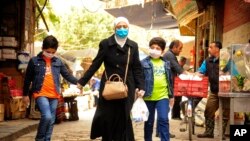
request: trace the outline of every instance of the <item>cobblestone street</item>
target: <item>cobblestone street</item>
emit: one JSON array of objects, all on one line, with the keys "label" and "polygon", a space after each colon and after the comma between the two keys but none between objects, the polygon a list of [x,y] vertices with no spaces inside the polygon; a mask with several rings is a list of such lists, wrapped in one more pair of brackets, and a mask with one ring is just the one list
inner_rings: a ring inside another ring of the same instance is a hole
[{"label": "cobblestone street", "polygon": [[[95,111],[95,107],[93,109],[82,112],[83,111],[79,112],[79,121],[74,121],[64,122],[60,124],[55,125],[54,132],[53,131],[52,141],[90,141],[89,137],[92,117]],[[187,141],[188,139],[188,132],[181,132],[179,131],[180,127],[180,122],[182,121],[176,120],[170,120],[170,125],[171,133],[175,134],[177,136],[174,138],[170,140],[173,141]],[[143,124],[134,124],[134,129],[136,141],[143,141]],[[35,135],[37,131],[33,131],[16,139],[16,141],[30,141],[34,140]],[[197,139],[196,135],[193,135],[193,140],[196,141],[218,141],[218,134],[219,133],[215,132],[215,138],[213,139]],[[195,130],[195,134],[201,133],[204,131],[204,127],[197,127],[196,125]],[[153,141],[160,141],[160,139],[154,136]],[[95,140],[91,140],[94,141],[99,141],[102,139],[97,139]],[[155,133],[152,135],[155,136]]]}]

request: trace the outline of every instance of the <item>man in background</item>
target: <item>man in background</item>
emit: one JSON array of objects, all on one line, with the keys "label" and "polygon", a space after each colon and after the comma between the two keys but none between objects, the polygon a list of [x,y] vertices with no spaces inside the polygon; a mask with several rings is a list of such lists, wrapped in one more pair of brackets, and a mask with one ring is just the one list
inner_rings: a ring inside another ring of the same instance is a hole
[{"label": "man in background", "polygon": [[[165,53],[163,57],[169,61],[170,61],[172,74],[173,78],[172,79],[174,83],[174,77],[175,77],[180,74],[185,73],[185,74],[188,72],[184,71],[183,66],[180,65],[178,61],[176,56],[179,56],[180,52],[181,52],[183,47],[183,43],[181,41],[177,40],[173,40],[170,44],[169,46],[169,50]],[[181,120],[180,112],[181,110],[180,106],[181,98],[183,97],[179,96],[174,96],[174,104],[172,110],[172,119]],[[173,86],[174,88],[174,85]]]},{"label": "man in background", "polygon": [[186,64],[187,58],[183,56],[181,56],[179,60],[180,67],[181,66],[184,70],[184,65]]},{"label": "man in background", "polygon": [[98,99],[99,95],[98,97],[99,93],[100,83],[100,79],[99,79],[96,77],[92,77],[90,81],[90,86],[92,93],[94,97],[94,107],[96,107],[98,102]]}]

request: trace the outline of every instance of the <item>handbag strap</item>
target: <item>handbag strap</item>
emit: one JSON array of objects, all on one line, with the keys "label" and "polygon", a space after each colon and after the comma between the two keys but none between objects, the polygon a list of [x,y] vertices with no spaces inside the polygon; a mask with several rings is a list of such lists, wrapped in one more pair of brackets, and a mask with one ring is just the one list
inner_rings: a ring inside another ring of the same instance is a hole
[{"label": "handbag strap", "polygon": [[129,60],[130,56],[130,48],[129,46],[128,53],[127,61],[125,73],[124,83],[126,83],[127,75],[129,62],[130,58]]},{"label": "handbag strap", "polygon": [[[126,83],[127,75],[129,62],[130,54],[130,48],[129,46],[128,53],[127,62],[126,67],[124,81],[124,83]],[[107,81],[108,79],[107,74],[105,69],[105,75]]]}]

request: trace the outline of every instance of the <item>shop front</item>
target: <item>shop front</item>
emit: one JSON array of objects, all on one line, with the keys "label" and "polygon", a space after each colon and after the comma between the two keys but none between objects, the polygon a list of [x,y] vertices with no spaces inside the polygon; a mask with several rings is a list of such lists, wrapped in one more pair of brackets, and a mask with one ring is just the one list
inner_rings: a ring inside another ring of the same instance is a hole
[{"label": "shop front", "polygon": [[0,110],[0,121],[13,119],[17,119],[24,118],[26,114],[26,106],[22,102],[22,91],[24,71],[27,65],[28,60],[32,54],[34,38],[35,16],[35,0],[16,0],[12,1],[6,0],[1,0],[0,5]]},{"label": "shop front", "polygon": [[[220,91],[219,95],[220,99],[220,110],[223,106],[230,109],[230,124],[243,124],[247,120],[242,120],[246,117],[250,111],[248,102],[250,98],[248,86],[249,72],[249,64],[245,64],[249,61],[249,55],[250,23],[250,4],[248,1],[240,0],[229,0],[219,1],[211,0],[213,1],[203,0],[190,1],[180,0],[168,0],[172,7],[173,11],[176,16],[182,34],[192,34],[187,31],[193,31],[196,40],[195,49],[195,63],[196,69],[198,68],[200,63],[208,56],[208,47],[211,42],[216,41],[221,41],[223,45],[223,49],[221,50],[220,65],[221,70],[228,64],[229,71],[225,74],[226,76],[220,79]],[[186,9],[194,12],[181,12]],[[196,16],[190,17],[195,13],[196,11]],[[220,117],[222,117],[222,111],[220,111]],[[238,75],[234,74],[237,69]],[[192,21],[195,24],[192,26]],[[193,5],[192,9],[190,5]]]}]

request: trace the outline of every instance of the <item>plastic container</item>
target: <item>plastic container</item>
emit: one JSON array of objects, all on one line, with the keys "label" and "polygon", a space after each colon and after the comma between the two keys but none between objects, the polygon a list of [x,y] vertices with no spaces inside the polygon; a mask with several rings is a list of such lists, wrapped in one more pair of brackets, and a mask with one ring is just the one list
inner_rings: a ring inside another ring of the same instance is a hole
[{"label": "plastic container", "polygon": [[203,77],[203,79],[199,81],[200,80],[183,80],[178,77],[175,77],[174,86],[174,95],[177,96],[183,96],[200,97],[207,97],[208,91],[208,77]]},{"label": "plastic container", "polygon": [[220,79],[219,82],[219,91],[223,93],[229,93],[227,92],[237,93],[241,92],[242,93],[249,93],[250,91],[250,45],[248,44],[233,44],[228,47],[222,48],[220,51],[220,63],[219,65],[221,73],[220,78],[224,77],[225,78],[230,78],[228,79]]}]

